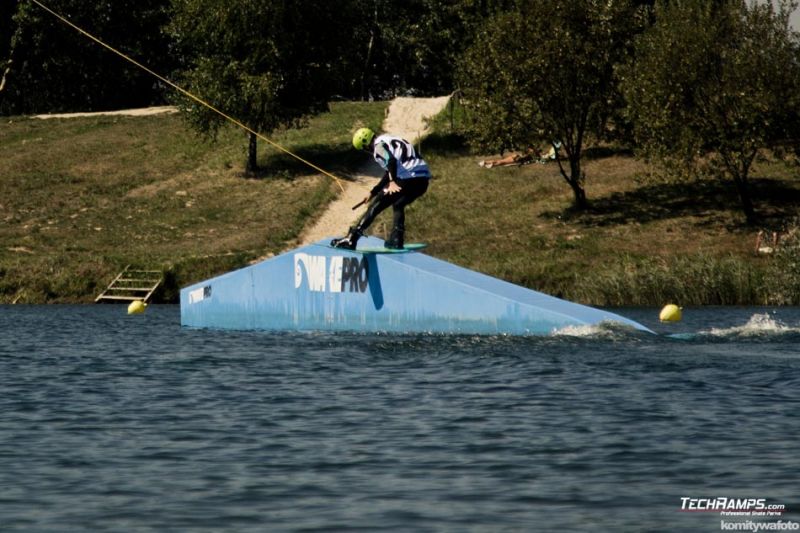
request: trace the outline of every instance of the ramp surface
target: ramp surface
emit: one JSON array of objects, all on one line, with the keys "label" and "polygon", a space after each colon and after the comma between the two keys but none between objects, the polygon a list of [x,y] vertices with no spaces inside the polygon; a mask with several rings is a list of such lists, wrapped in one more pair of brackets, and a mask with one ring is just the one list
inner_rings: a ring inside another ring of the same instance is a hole
[{"label": "ramp surface", "polygon": [[[248,330],[317,330],[373,332],[416,332],[470,334],[545,335],[566,327],[614,322],[639,330],[650,331],[646,327],[616,314],[563,300],[463,268],[419,252],[400,254],[367,254],[330,248],[324,239],[318,242],[186,288],[181,291],[181,324],[190,327]],[[359,248],[381,247],[383,240],[366,237],[359,242]]]}]

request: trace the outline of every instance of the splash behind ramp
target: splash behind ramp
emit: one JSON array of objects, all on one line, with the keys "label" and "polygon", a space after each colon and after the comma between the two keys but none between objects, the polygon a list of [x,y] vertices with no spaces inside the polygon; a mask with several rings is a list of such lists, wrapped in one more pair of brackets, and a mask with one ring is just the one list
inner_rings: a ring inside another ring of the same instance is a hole
[{"label": "splash behind ramp", "polygon": [[[392,332],[412,332],[465,334],[545,335],[566,327],[615,322],[638,330],[651,331],[640,324],[616,314],[563,300],[460,267],[418,252],[398,254],[377,254],[329,248],[325,240],[294,250],[245,268],[181,289],[181,324],[190,327],[253,330]],[[359,248],[381,247],[384,242],[373,237],[360,240]]]}]

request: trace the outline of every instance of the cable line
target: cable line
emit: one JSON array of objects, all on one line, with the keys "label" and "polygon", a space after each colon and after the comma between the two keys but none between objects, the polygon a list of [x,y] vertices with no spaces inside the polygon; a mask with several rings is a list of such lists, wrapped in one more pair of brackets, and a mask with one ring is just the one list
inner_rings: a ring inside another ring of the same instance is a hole
[{"label": "cable line", "polygon": [[118,50],[76,25],[63,16],[43,4],[38,0],[30,0],[30,1],[88,38],[170,86],[189,98],[221,116],[244,130],[303,163],[334,180],[343,193],[344,189],[339,178],[287,149],[254,130],[240,121],[229,115],[197,96]]}]

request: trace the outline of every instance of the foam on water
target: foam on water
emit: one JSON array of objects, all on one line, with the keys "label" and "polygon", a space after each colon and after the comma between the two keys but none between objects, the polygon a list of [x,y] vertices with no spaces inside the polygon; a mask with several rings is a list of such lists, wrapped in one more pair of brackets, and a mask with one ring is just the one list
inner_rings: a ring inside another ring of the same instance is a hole
[{"label": "foam on water", "polygon": [[621,323],[612,321],[604,321],[597,324],[570,325],[553,331],[552,336],[559,337],[603,338],[606,339],[625,338],[637,335],[637,330],[631,327]]},{"label": "foam on water", "polygon": [[[776,340],[787,342],[800,334],[800,325],[791,325],[775,316],[778,312],[765,312],[752,314],[744,323],[720,326],[708,325],[704,327],[699,327],[695,330],[666,334],[667,338],[684,341],[691,341],[736,342],[756,342],[761,343]],[[712,320],[706,320],[707,324]]]},{"label": "foam on water", "polygon": [[766,313],[761,314],[753,314],[745,325],[722,328],[712,328],[707,331],[701,331],[700,334],[718,337],[756,337],[800,333],[800,328],[789,326],[778,320]]}]

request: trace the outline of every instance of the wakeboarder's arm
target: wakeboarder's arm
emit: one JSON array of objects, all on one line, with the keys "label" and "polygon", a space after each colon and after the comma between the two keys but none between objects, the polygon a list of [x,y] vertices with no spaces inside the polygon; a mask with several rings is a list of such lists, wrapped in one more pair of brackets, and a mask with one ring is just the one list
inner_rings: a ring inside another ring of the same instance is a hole
[{"label": "wakeboarder's arm", "polygon": [[402,190],[397,183],[397,171],[398,161],[392,153],[384,143],[380,143],[375,150],[376,160],[380,159],[384,161],[380,164],[386,169],[386,172],[377,186],[372,189],[372,197],[382,191],[385,194],[393,194]]}]

